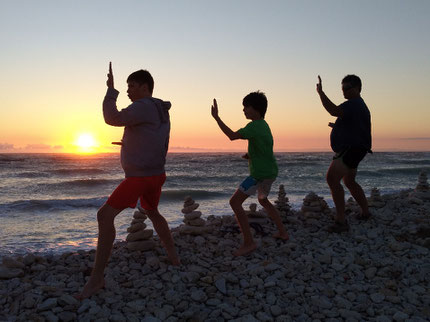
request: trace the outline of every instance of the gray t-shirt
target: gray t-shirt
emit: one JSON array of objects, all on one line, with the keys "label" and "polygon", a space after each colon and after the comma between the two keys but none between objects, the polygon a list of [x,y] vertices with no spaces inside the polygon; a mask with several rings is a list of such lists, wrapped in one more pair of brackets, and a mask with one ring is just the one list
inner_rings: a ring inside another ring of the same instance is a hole
[{"label": "gray t-shirt", "polygon": [[126,108],[118,112],[116,102],[119,92],[112,88],[108,88],[106,95],[103,102],[103,114],[106,123],[113,126],[119,126],[124,127],[124,132],[122,140],[121,155],[121,164],[124,170],[126,177],[141,177],[159,175],[165,172],[165,164],[169,141],[170,131],[170,127],[169,110],[171,106],[170,102],[166,102],[156,98],[150,97],[140,99],[134,102]]},{"label": "gray t-shirt", "polygon": [[341,104],[340,107],[343,112],[343,117],[338,117],[335,123],[330,136],[331,147],[334,152],[340,152],[350,147],[361,147],[365,149],[370,150],[372,146],[371,133],[371,117],[370,112],[364,101],[361,97],[351,99]]}]

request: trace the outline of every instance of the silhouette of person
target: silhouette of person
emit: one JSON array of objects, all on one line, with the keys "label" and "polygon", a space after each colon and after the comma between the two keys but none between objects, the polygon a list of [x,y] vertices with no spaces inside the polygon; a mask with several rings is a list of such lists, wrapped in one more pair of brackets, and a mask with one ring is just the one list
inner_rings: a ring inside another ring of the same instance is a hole
[{"label": "silhouette of person", "polygon": [[331,191],[336,210],[335,224],[329,227],[329,231],[338,233],[349,230],[349,226],[345,217],[345,203],[344,190],[340,180],[342,180],[358,204],[361,208],[361,213],[357,218],[366,220],[370,217],[367,200],[362,188],[356,181],[356,177],[358,165],[368,152],[371,152],[371,116],[368,108],[361,96],[362,83],[359,77],[355,75],[348,75],[343,78],[341,85],[344,97],[348,100],[337,106],[327,97],[323,90],[320,76],[318,76],[318,81],[316,88],[321,100],[322,104],[329,114],[337,118],[334,124],[328,123],[332,128],[330,139],[331,147],[335,154],[327,173],[326,179]]},{"label": "silhouette of person", "polygon": [[98,211],[97,216],[99,231],[95,262],[91,275],[80,294],[75,297],[81,299],[88,298],[104,287],[104,271],[109,259],[116,233],[114,223],[115,217],[123,210],[129,207],[134,208],[139,198],[142,206],[151,221],[167,252],[168,257],[173,265],[180,265],[168,224],[164,217],[157,211],[162,187],[166,178],[164,166],[169,143],[170,127],[169,111],[171,103],[152,97],[154,81],[150,73],[145,70],[140,70],[130,74],[127,80],[128,88],[127,92],[132,104],[120,111],[117,110],[116,101],[119,93],[114,87],[112,67],[110,62],[107,84],[107,92],[103,102],[103,113],[105,121],[108,125],[125,127],[121,147],[121,163],[126,177],[114,191],[103,206]]}]

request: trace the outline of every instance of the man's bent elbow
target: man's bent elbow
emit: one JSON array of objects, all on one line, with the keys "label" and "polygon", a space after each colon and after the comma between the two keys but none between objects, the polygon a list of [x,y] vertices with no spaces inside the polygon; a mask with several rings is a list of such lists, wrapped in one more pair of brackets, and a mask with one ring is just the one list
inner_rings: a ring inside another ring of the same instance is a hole
[{"label": "man's bent elbow", "polygon": [[233,133],[229,135],[228,134],[228,138],[230,139],[230,141],[238,140],[236,139],[240,139],[243,137],[240,134],[235,132],[236,133]]}]

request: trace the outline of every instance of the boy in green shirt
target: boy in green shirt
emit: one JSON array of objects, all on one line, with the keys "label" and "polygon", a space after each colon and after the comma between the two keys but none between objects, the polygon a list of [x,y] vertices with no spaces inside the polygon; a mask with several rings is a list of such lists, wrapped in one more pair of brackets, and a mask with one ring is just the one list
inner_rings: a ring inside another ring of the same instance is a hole
[{"label": "boy in green shirt", "polygon": [[264,93],[256,91],[249,94],[243,99],[244,113],[246,118],[252,121],[245,126],[234,133],[221,119],[218,114],[218,108],[216,99],[213,100],[213,104],[211,112],[213,117],[222,131],[230,140],[243,139],[248,140],[248,152],[245,156],[249,161],[250,176],[245,179],[230,199],[230,204],[235,214],[243,235],[243,245],[233,254],[237,256],[247,255],[256,249],[256,245],[253,239],[250,229],[247,216],[242,206],[243,202],[250,196],[258,191],[258,201],[264,208],[270,217],[275,223],[279,231],[273,237],[285,240],[290,239],[277,210],[267,198],[272,184],[276,179],[278,172],[277,164],[273,154],[273,139],[270,128],[264,119],[267,108],[267,99]]}]

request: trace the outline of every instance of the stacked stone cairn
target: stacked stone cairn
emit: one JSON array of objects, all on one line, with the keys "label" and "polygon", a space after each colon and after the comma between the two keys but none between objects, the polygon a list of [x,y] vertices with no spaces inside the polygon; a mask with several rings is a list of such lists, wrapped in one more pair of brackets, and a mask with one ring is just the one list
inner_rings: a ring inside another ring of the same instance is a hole
[{"label": "stacked stone cairn", "polygon": [[285,190],[284,185],[280,185],[279,188],[278,194],[278,198],[275,202],[275,206],[280,213],[285,215],[289,212],[291,208],[288,197],[286,197],[286,193]]},{"label": "stacked stone cairn", "polygon": [[153,229],[146,229],[147,225],[145,223],[147,216],[143,208],[138,207],[139,210],[134,212],[133,219],[131,225],[127,230],[129,233],[126,238],[127,244],[127,248],[132,251],[144,251],[151,250],[155,248],[156,244],[152,237],[153,237]]},{"label": "stacked stone cairn", "polygon": [[386,203],[385,202],[381,196],[378,188],[375,187],[371,189],[371,193],[369,198],[368,199],[368,206],[370,207],[379,208],[384,207]]},{"label": "stacked stone cairn", "polygon": [[201,217],[202,215],[201,211],[198,211],[199,204],[194,201],[190,196],[187,196],[184,201],[184,205],[181,211],[184,215],[183,221],[185,224],[179,226],[179,234],[198,235],[202,235],[211,231],[210,227],[206,227],[206,221]]},{"label": "stacked stone cairn", "polygon": [[427,174],[423,171],[421,171],[418,178],[418,183],[415,189],[410,193],[409,198],[410,201],[419,201],[416,199],[423,200],[430,200],[430,187],[427,181]]},{"label": "stacked stone cairn", "polygon": [[249,210],[244,212],[247,214],[249,223],[257,223],[262,224],[266,223],[267,219],[267,216],[265,212],[261,211],[257,211],[257,204],[255,203],[251,203],[249,206]]},{"label": "stacked stone cairn", "polygon": [[310,192],[303,200],[303,204],[301,208],[302,214],[303,212],[304,217],[309,218],[319,218],[323,212],[325,214],[330,214],[331,212],[330,208],[326,202],[323,197],[319,197],[318,195],[313,192]]}]

